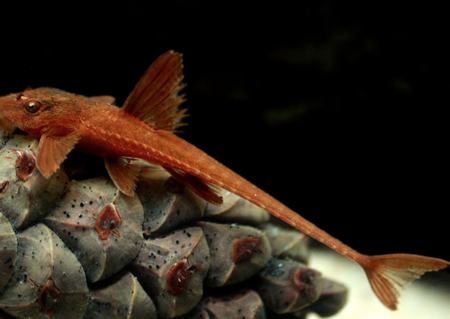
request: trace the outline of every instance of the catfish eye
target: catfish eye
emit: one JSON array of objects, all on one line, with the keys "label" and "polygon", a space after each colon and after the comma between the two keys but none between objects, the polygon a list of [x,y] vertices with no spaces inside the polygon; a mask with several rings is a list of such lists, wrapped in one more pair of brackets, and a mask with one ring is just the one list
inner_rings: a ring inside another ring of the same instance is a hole
[{"label": "catfish eye", "polygon": [[40,110],[41,104],[39,101],[35,100],[30,100],[25,103],[24,106],[27,112],[31,113],[35,113]]}]

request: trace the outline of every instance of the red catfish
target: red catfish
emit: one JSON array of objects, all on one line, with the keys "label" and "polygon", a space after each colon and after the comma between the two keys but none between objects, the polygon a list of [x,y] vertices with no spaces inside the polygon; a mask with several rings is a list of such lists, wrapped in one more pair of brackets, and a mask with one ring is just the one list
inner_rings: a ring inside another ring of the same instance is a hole
[{"label": "red catfish", "polygon": [[70,151],[75,149],[102,157],[110,177],[121,192],[129,196],[133,196],[140,169],[135,160],[140,159],[162,167],[175,178],[207,201],[217,205],[222,203],[222,198],[218,195],[217,186],[225,189],[259,206],[278,218],[358,263],[365,271],[373,290],[384,305],[395,311],[399,294],[398,289],[418,278],[425,272],[438,270],[450,265],[448,261],[415,255],[399,254],[372,256],[362,255],[328,234],[197,148],[172,133],[181,125],[180,121],[185,115],[185,110],[178,110],[178,106],[185,100],[178,94],[182,87],[182,59],[180,54],[169,51],[155,61],[136,86],[122,108],[111,106],[112,98],[106,97],[98,97],[90,98],[49,88],[29,89],[19,94],[13,94],[0,98],[0,113],[23,131],[40,138],[37,159],[37,168],[46,177],[51,176],[60,166]]}]

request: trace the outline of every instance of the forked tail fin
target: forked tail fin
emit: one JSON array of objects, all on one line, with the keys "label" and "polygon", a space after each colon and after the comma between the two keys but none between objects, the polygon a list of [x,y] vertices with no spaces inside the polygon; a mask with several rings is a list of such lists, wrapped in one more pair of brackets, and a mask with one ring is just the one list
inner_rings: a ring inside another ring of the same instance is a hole
[{"label": "forked tail fin", "polygon": [[398,288],[402,288],[416,279],[426,272],[439,270],[450,265],[450,263],[444,260],[416,255],[402,254],[392,254],[390,255],[384,255],[368,257],[362,266],[368,278],[373,290],[382,303],[391,310],[397,310],[397,299],[400,294]]}]

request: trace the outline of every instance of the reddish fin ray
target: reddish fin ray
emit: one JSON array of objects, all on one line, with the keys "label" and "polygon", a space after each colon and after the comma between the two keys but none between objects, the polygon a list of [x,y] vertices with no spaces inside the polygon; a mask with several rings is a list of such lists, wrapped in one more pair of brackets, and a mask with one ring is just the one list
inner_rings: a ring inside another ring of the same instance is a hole
[{"label": "reddish fin ray", "polygon": [[49,129],[41,136],[38,149],[37,162],[37,166],[42,175],[48,178],[50,176],[59,168],[61,163],[65,160],[70,151],[74,148],[80,137],[75,129],[61,126],[57,126]]},{"label": "reddish fin ray", "polygon": [[195,176],[186,173],[182,171],[177,170],[167,167],[163,168],[169,173],[177,180],[190,189],[196,194],[208,202],[215,205],[221,205],[223,202],[223,198],[219,194],[219,190],[217,186],[213,184],[207,182]]},{"label": "reddish fin ray", "polygon": [[105,166],[111,178],[118,189],[124,194],[130,196],[134,196],[134,191],[136,187],[136,183],[139,177],[140,171],[140,166],[130,162],[135,159],[122,157],[116,158],[109,158],[104,158]]},{"label": "reddish fin ray", "polygon": [[138,83],[123,106],[122,110],[127,113],[146,122],[153,128],[157,130],[162,130],[173,131],[180,126],[185,125],[179,121],[186,116],[185,110],[178,110],[178,106],[184,101],[184,97],[177,94],[184,87],[180,83],[183,78],[182,69],[182,58],[180,54],[169,51],[158,58],[150,67]]},{"label": "reddish fin ray", "polygon": [[399,288],[403,288],[426,272],[439,270],[450,265],[449,262],[439,259],[415,255],[401,254],[393,254],[391,255],[383,255],[370,257],[361,265],[366,273],[373,290],[382,303],[391,310],[396,310],[399,296]]}]

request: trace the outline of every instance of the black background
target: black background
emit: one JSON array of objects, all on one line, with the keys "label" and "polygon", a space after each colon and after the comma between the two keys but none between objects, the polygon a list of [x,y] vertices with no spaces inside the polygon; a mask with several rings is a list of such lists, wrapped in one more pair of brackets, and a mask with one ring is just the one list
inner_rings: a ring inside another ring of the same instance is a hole
[{"label": "black background", "polygon": [[323,1],[293,5],[281,4],[246,6],[233,2],[175,1],[143,5],[128,0],[118,6],[110,4],[90,6],[65,5],[60,7],[48,7],[38,4],[2,11],[0,95],[21,91],[27,87],[49,86],[84,95],[113,95],[121,105],[150,64],[161,54],[170,49],[183,53],[189,123],[182,136],[348,245],[363,253],[372,254],[407,252],[450,259],[448,245],[448,135],[445,129],[448,125],[449,55],[445,48],[449,38],[443,7],[388,7],[364,5],[351,2]]}]

